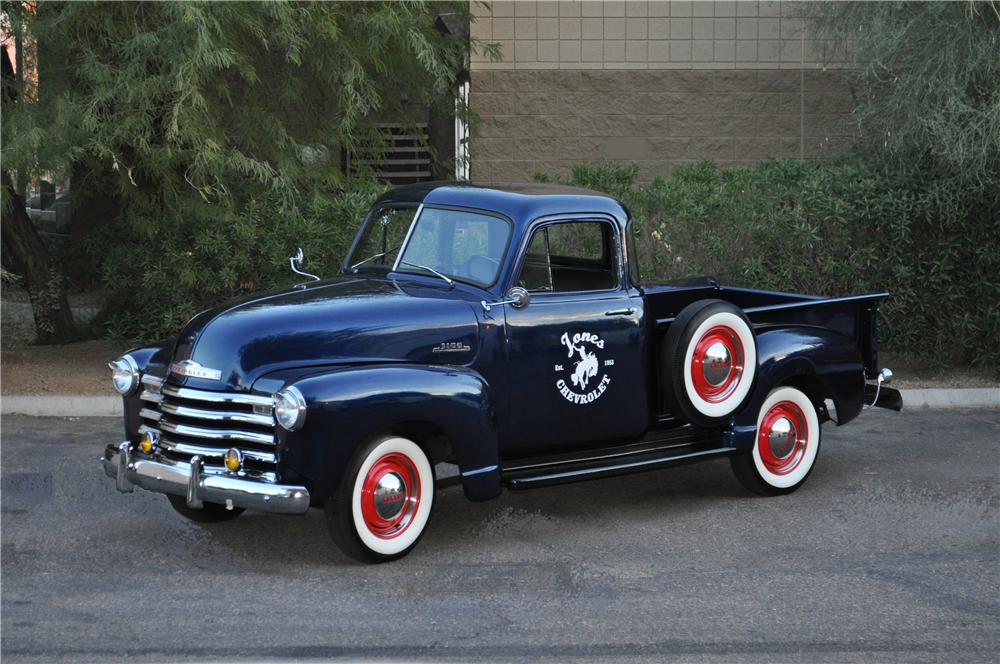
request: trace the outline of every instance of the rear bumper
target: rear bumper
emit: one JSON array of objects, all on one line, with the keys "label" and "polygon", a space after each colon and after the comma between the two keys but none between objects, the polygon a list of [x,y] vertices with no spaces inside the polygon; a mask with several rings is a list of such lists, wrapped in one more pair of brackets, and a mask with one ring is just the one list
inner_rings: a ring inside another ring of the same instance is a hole
[{"label": "rear bumper", "polygon": [[185,496],[189,507],[200,510],[206,502],[272,513],[301,514],[307,511],[310,505],[310,494],[304,486],[285,485],[235,476],[228,473],[206,468],[201,458],[196,456],[188,463],[136,455],[128,441],[115,445],[108,445],[101,460],[106,474],[115,480],[119,492],[130,492],[137,486],[155,492]]},{"label": "rear bumper", "polygon": [[901,411],[903,407],[903,402],[901,394],[898,390],[884,386],[886,385],[879,386],[866,383],[864,391],[864,397],[865,403],[872,407],[884,408],[896,411]]}]

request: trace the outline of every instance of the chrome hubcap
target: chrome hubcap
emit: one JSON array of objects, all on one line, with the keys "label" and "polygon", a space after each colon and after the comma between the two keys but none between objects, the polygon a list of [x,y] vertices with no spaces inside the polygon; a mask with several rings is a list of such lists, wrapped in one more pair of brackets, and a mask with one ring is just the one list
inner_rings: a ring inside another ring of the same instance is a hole
[{"label": "chrome hubcap", "polygon": [[774,457],[778,459],[783,459],[789,456],[792,452],[795,446],[796,438],[792,422],[788,418],[782,417],[775,420],[768,435],[768,443]]},{"label": "chrome hubcap", "polygon": [[403,509],[406,503],[405,498],[405,484],[403,478],[395,472],[387,472],[379,478],[374,494],[374,502],[376,511],[382,519],[391,519],[399,514]]},{"label": "chrome hubcap", "polygon": [[713,386],[717,386],[726,381],[730,374],[732,367],[732,359],[729,351],[725,344],[721,342],[715,342],[705,351],[704,358],[702,365],[702,371],[706,382]]}]

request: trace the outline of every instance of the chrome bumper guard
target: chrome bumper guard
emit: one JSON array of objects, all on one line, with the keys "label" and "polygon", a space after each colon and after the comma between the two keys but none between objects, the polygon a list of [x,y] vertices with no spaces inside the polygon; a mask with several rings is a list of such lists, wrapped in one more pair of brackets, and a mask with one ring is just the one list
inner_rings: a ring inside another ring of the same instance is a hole
[{"label": "chrome bumper guard", "polygon": [[201,509],[206,502],[272,513],[301,514],[306,512],[310,504],[310,494],[304,486],[286,485],[232,476],[224,471],[207,470],[200,456],[193,456],[189,463],[136,456],[129,441],[115,445],[108,445],[101,460],[106,474],[115,480],[119,492],[130,492],[137,486],[151,491],[185,496],[187,504],[191,509]]},{"label": "chrome bumper guard", "polygon": [[883,368],[875,378],[876,382],[874,385],[866,382],[863,395],[864,410],[876,407],[890,409],[899,412],[903,407],[902,397],[899,391],[885,386],[893,379],[893,372],[887,368]]}]

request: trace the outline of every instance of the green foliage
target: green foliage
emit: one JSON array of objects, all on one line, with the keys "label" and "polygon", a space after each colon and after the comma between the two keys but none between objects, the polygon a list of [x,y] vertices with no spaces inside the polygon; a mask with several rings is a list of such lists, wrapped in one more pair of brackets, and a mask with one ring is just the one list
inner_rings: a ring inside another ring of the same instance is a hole
[{"label": "green foliage", "polygon": [[1000,177],[1000,57],[1000,4],[992,0],[985,2],[828,2],[800,3],[814,34],[836,47],[837,59],[851,63],[846,73],[854,84],[857,104],[854,113],[862,137],[859,145],[867,158],[892,167],[936,172],[937,176],[955,180],[958,187],[995,188]]},{"label": "green foliage", "polygon": [[306,257],[304,270],[327,278],[337,273],[361,220],[371,202],[382,190],[382,186],[367,181],[351,183],[335,198],[317,196],[299,204],[295,215],[287,215],[278,196],[247,197],[241,205],[222,212],[195,206],[184,224],[164,224],[155,211],[133,211],[90,237],[92,253],[103,253],[103,281],[110,285],[121,284],[103,317],[105,327],[113,337],[124,340],[145,340],[174,337],[180,327],[196,313],[223,301],[309,281],[291,272],[288,259],[302,246]]},{"label": "green foliage", "polygon": [[765,161],[753,168],[721,170],[709,161],[678,170],[672,177],[636,185],[636,167],[613,164],[574,167],[570,183],[612,193],[622,200],[634,217],[643,278],[647,282],[709,274],[731,285],[829,295],[842,295],[890,290],[893,295],[882,307],[889,348],[901,354],[921,357],[936,365],[976,365],[1000,368],[1000,348],[992,341],[1000,338],[1000,244],[1000,196],[994,191],[955,188],[947,182],[920,179],[910,175],[887,176],[881,170],[858,165],[813,165],[793,160]]},{"label": "green foliage", "polygon": [[306,191],[337,189],[343,177],[333,151],[385,141],[371,117],[380,114],[404,120],[410,107],[454,101],[434,91],[451,89],[467,58],[468,40],[441,34],[433,24],[434,13],[447,8],[424,2],[321,3],[262,2],[63,3],[39,2],[37,14],[15,11],[14,24],[37,39],[40,89],[36,102],[5,110],[3,141],[4,167],[22,172],[65,171],[84,160],[95,170],[110,169],[117,173],[118,192],[129,206],[161,206],[168,212],[189,207],[192,195],[209,204],[230,202],[240,185],[253,184],[257,193],[277,196],[287,209]]},{"label": "green foliage", "polygon": [[21,180],[50,173],[73,174],[73,205],[107,212],[108,222],[89,240],[98,270],[113,295],[104,319],[111,334],[136,340],[170,335],[196,311],[231,296],[293,282],[286,259],[301,245],[314,272],[333,274],[377,185],[374,181],[349,181],[341,170],[340,151],[361,147],[377,150],[386,143],[378,121],[412,122],[430,106],[453,108],[452,90],[468,59],[469,39],[437,30],[434,17],[442,12],[468,15],[468,3],[396,2],[41,2],[32,12],[22,3],[5,3],[12,27],[24,45],[27,71],[38,66],[38,90],[27,76],[12,92],[31,103],[5,104],[1,139],[4,169],[16,172]]}]

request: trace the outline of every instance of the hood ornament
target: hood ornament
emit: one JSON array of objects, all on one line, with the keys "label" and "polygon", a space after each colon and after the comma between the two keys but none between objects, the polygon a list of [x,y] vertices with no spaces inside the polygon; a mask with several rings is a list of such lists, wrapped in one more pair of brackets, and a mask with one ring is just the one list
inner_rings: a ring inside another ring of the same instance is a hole
[{"label": "hood ornament", "polygon": [[211,380],[221,380],[221,371],[216,369],[207,368],[192,360],[184,360],[179,362],[175,362],[170,365],[170,371],[178,375],[194,378],[199,378]]},{"label": "hood ornament", "polygon": [[296,255],[289,258],[290,267],[293,272],[300,275],[308,277],[316,281],[321,281],[320,277],[313,274],[307,273],[300,269],[304,262],[304,254],[302,249],[300,246]]}]

